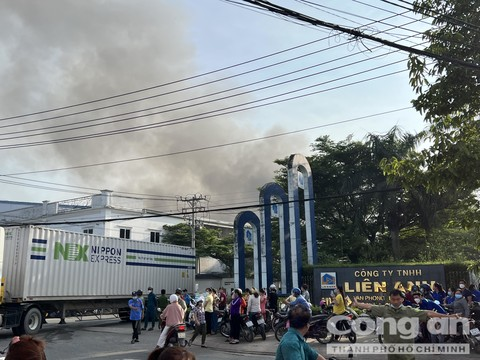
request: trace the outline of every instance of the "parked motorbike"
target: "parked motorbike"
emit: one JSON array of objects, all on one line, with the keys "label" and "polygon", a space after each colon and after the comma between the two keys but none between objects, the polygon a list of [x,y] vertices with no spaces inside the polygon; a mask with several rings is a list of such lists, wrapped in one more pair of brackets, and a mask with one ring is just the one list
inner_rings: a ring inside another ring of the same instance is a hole
[{"label": "parked motorbike", "polygon": [[[185,323],[181,323],[176,325],[169,328],[165,342],[165,343],[164,347],[175,346],[179,346],[184,347],[187,345],[186,336],[186,325]],[[163,321],[161,326],[162,332],[165,325],[165,321]]]},{"label": "parked motorbike", "polygon": [[251,321],[253,322],[253,326],[252,328],[254,335],[256,335],[260,334],[263,340],[266,340],[265,323],[265,322],[261,313],[257,313],[252,316]]},{"label": "parked motorbike", "polygon": [[469,323],[469,332],[462,335],[464,339],[469,345],[471,350],[477,352],[475,353],[480,353],[480,303],[475,302],[471,309]]},{"label": "parked motorbike", "polygon": [[229,314],[227,310],[217,310],[218,320],[217,318],[218,323],[218,327],[222,336],[229,338],[230,336],[230,323]]},{"label": "parked motorbike", "polygon": [[254,338],[254,333],[253,328],[254,324],[253,323],[246,314],[242,314],[241,317],[241,336],[248,342],[252,342]]},{"label": "parked motorbike", "polygon": [[288,314],[277,313],[273,316],[275,316],[274,327],[274,331],[275,337],[279,342],[283,336],[287,331],[289,326],[288,323]]},{"label": "parked motorbike", "polygon": [[[331,314],[327,313],[329,323],[327,327],[328,334],[325,334],[322,327],[320,331],[322,336],[317,337],[317,340],[322,343],[325,344],[329,343],[333,341],[340,341],[345,335],[351,343],[355,343],[357,339],[356,333],[352,326],[354,319],[359,316],[353,311],[347,311],[345,314],[343,319],[339,321],[333,322],[334,315],[332,312]],[[343,334],[335,334],[336,331],[330,331],[329,328],[331,329],[335,328],[337,330]]]},{"label": "parked motorbike", "polygon": [[274,319],[275,321],[274,313],[268,309],[266,309],[265,316],[265,332],[269,332],[270,330],[274,330]]},{"label": "parked motorbike", "polygon": [[[304,336],[306,339],[311,338],[315,339],[321,343],[326,344],[332,341],[334,334],[330,333],[327,328],[327,322],[330,316],[327,314],[319,314],[312,317],[309,323],[309,328],[307,332]],[[288,330],[289,324],[287,315],[283,315],[280,320],[275,329],[275,337],[279,342],[283,336]]]}]

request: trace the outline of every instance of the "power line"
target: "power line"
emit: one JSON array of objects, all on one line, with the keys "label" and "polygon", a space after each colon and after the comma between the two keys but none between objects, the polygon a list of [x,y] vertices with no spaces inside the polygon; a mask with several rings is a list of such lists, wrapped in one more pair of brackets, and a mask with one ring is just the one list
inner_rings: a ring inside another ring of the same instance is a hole
[{"label": "power line", "polygon": [[[206,119],[244,111],[279,103],[338,89],[397,74],[407,70],[402,70],[365,79],[333,87],[283,99],[257,105],[251,105],[300,92],[341,80],[376,70],[405,61],[403,59],[398,61],[359,72],[340,77],[335,79],[278,94],[236,105],[229,106],[198,114],[183,116],[178,118],[141,125],[90,134],[73,136],[65,138],[45,140],[41,141],[12,144],[0,146],[0,150],[29,147],[90,139],[121,134],[147,130],[186,123],[194,122]],[[162,113],[162,112],[148,114],[150,116]],[[247,108],[236,109],[243,106],[248,106]],[[140,116],[130,118],[130,119],[140,117]]]},{"label": "power line", "polygon": [[[305,79],[305,78],[321,74],[363,62],[383,56],[389,53],[379,55],[337,67],[325,70],[306,76],[299,77],[294,79],[236,94],[181,107],[175,108],[152,114],[141,115],[134,117],[95,124],[83,127],[71,128],[57,131],[45,132],[37,134],[25,135],[24,134],[35,131],[53,129],[80,124],[85,124],[97,121],[128,115],[139,113],[189,102],[229,92],[276,79],[304,71],[354,56],[360,53],[354,53],[310,66],[271,77],[235,87],[196,97],[156,106],[133,111],[91,119],[79,121],[73,124],[65,124],[50,126],[43,126],[40,128],[1,133],[0,136],[4,136],[16,134],[22,134],[22,136],[8,137],[0,140],[8,140],[27,137],[44,135],[61,132],[76,130],[88,127],[101,126],[112,123],[171,112],[178,110],[183,110],[192,107],[206,104],[239,96],[285,84],[291,82]],[[315,54],[341,46],[343,44],[339,44],[332,47],[322,49],[291,59],[239,74],[234,76],[242,75],[290,61]],[[14,126],[19,126],[16,124],[12,125],[0,126],[2,128]],[[47,119],[41,119],[33,122],[43,121]],[[203,85],[210,84],[211,82],[201,84]],[[226,79],[226,77],[218,80],[219,81]],[[159,95],[164,95],[170,93],[164,93]]]},{"label": "power line", "polygon": [[[39,136],[52,133],[43,130],[66,127],[78,124],[84,124],[107,119],[139,113],[165,107],[171,106],[220,94],[274,79],[292,74],[296,72],[300,72],[314,67],[323,65],[357,55],[361,52],[358,52],[338,58],[295,71],[293,71],[259,81],[212,93],[192,98],[152,107],[102,117],[79,121],[73,124],[65,124],[50,126],[43,126],[39,128],[3,133],[0,136],[4,136],[16,134],[22,134],[22,136],[1,139],[6,140],[18,138],[24,138],[23,134],[40,130],[44,132],[28,136]],[[188,90],[241,76],[283,64],[313,55],[342,46],[342,43],[334,46],[311,52],[285,60],[233,75],[191,86],[184,88],[134,100],[119,104],[114,104],[108,107],[118,106],[129,103],[166,95],[170,95],[181,91]],[[87,110],[80,112],[61,115],[34,120],[17,124],[9,124],[0,126],[0,128],[4,128],[30,124],[84,113],[101,109],[100,107],[95,109]],[[209,102],[207,101],[179,108],[167,110],[167,112],[205,104]],[[91,126],[100,126],[113,122],[104,122]],[[328,36],[317,41],[327,40],[334,35]],[[70,131],[80,128],[69,128],[62,131]],[[119,121],[131,120],[133,118],[127,118]],[[152,115],[147,114],[135,118]],[[348,64],[346,66],[352,65],[359,62]],[[406,37],[400,40],[408,39],[410,37]],[[373,49],[382,47],[380,45]],[[372,23],[377,22],[372,19]],[[381,33],[389,29],[378,32]],[[399,26],[410,24],[408,23]],[[348,42],[353,42],[353,39]],[[218,99],[211,101],[218,101]]]},{"label": "power line", "polygon": [[[72,105],[37,112],[28,114],[18,115],[6,118],[0,118],[0,121],[55,111],[93,103],[150,90],[171,85],[201,77],[258,61],[306,46],[329,39],[334,35],[329,36],[276,52],[247,61],[239,63],[201,74],[162,84],[121,94]],[[23,125],[77,115],[124,105],[146,100],[187,90],[240,76],[284,63],[317,53],[315,52],[291,59],[241,73],[200,84],[168,92],[145,97],[123,102],[95,108],[76,112],[49,117],[25,122],[20,124]],[[392,16],[380,20],[366,19],[373,21],[369,24],[364,25],[369,26],[375,23],[384,21],[392,17]],[[0,128],[15,126],[19,126],[19,123],[0,126]],[[399,26],[404,26],[411,23],[407,23]],[[124,114],[119,114],[115,116],[126,115]],[[400,27],[391,25],[394,28]],[[388,29],[381,32],[387,31]]]},{"label": "power line", "polygon": [[[322,38],[272,53],[252,59],[217,69],[170,82],[164,83],[119,94],[106,97],[69,105],[54,108],[28,113],[0,118],[0,121],[4,121],[14,119],[36,115],[62,110],[68,109],[80,106],[92,104],[125,96],[131,95],[163,87],[172,85],[191,80],[224,71],[237,67],[255,62],[268,58],[316,43],[323,41],[332,36],[328,36],[327,38]],[[95,111],[105,109],[112,106],[106,106],[88,110],[87,112]],[[116,106],[123,105],[131,102],[122,103],[111,105]],[[79,112],[70,114],[68,115],[76,115],[84,112]]]},{"label": "power line", "polygon": [[127,159],[104,162],[92,164],[72,166],[60,168],[43,170],[39,170],[6,174],[0,175],[3,177],[14,177],[20,175],[25,175],[54,172],[100,166],[110,165],[114,164],[144,160],[177,155],[201,151],[236,145],[289,135],[321,128],[331,126],[352,122],[393,113],[412,109],[412,107],[406,107],[387,111],[369,115],[338,121],[330,123],[282,133],[274,134],[266,136],[221,144],[174,152],[156,155]]},{"label": "power line", "polygon": [[[355,53],[333,59],[297,70],[238,86],[226,90],[222,90],[212,93],[185,100],[178,101],[149,108],[116,115],[80,121],[74,124],[65,124],[13,132],[0,134],[0,136],[7,136],[13,134],[20,134],[15,136],[6,137],[0,140],[1,141],[38,136],[42,136],[57,133],[107,125],[144,117],[163,114],[179,110],[184,110],[192,107],[209,104],[223,100],[227,100],[256,92],[291,83],[330,72],[362,63],[382,57],[391,53],[386,53],[363,59],[353,62],[313,73],[250,90],[197,103],[153,113],[109,121],[96,124],[84,125],[61,130],[48,131],[37,134],[26,135],[26,133],[34,131],[54,129],[67,126],[85,124],[96,121],[121,116],[167,107],[208,97],[222,94],[254,85],[256,85],[276,79],[308,70],[357,55],[359,53]],[[328,81],[331,82],[337,81],[334,79]],[[355,72],[352,76],[359,74]],[[325,51],[325,48],[320,51]],[[341,46],[341,44],[335,46]]]},{"label": "power line", "polygon": [[295,18],[313,25],[332,29],[340,32],[349,34],[357,38],[361,38],[366,39],[392,47],[409,53],[449,62],[458,66],[476,70],[480,70],[480,65],[476,63],[466,61],[450,57],[450,56],[440,54],[436,54],[430,51],[417,49],[399,44],[391,41],[376,37],[355,29],[351,29],[331,23],[327,22],[293,11],[289,9],[269,2],[264,0],[241,0],[253,5],[258,6],[272,12]]},{"label": "power line", "polygon": [[[262,204],[259,203],[246,205],[221,208],[206,209],[205,211],[210,213],[215,212],[239,210],[252,209],[260,209],[261,207],[270,206],[273,204],[281,205],[296,202],[318,201],[323,200],[367,195],[379,193],[385,193],[403,191],[403,189],[399,187],[387,189],[377,189],[354,192],[343,194],[325,196],[321,196],[316,198],[307,198],[298,200],[273,202],[272,201]],[[169,216],[178,216],[188,214],[188,212],[182,211],[182,212],[163,214],[143,215],[128,217],[104,219],[65,221],[61,221],[35,222],[31,221],[12,223],[4,223],[3,226],[8,226],[37,225],[37,226],[44,225],[66,225],[83,224],[104,222],[125,221],[139,219],[157,218]]]},{"label": "power line", "polygon": [[398,1],[410,5],[410,7],[405,7],[399,4],[397,4],[387,0],[380,0],[391,5],[403,8],[415,13],[419,13],[422,15],[430,17],[436,20],[440,23],[448,23],[449,21],[454,24],[468,27],[474,31],[480,31],[480,26],[475,24],[470,23],[447,14],[443,14],[431,8],[426,9],[428,12],[422,11],[426,7],[421,6],[417,6],[413,3],[403,0]]},{"label": "power line", "polygon": [[[28,179],[16,176],[10,175],[0,175],[0,177],[5,177],[11,179],[17,180],[18,181],[8,180],[4,180],[0,179],[0,182],[12,185],[25,186],[23,187],[41,188],[33,184],[19,182],[21,181],[25,181],[47,185],[53,185],[58,187],[41,187],[42,189],[47,190],[63,192],[78,193],[92,195],[96,194],[103,189],[97,188],[79,186],[75,186],[70,184],[63,184],[54,182],[38,180],[39,179]],[[177,197],[175,196],[157,195],[131,192],[115,191],[116,192],[110,196],[115,197],[129,197],[124,195],[137,196],[143,196],[142,200],[159,201],[177,201]],[[63,189],[63,187],[73,189],[82,190],[95,191],[95,193],[87,192],[81,192],[67,189]]]}]

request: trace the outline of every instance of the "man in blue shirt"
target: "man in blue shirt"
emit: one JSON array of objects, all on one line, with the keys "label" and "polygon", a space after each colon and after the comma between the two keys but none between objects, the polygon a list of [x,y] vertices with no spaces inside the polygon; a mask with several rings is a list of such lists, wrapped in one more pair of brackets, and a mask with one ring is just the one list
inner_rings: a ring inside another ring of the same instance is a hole
[{"label": "man in blue shirt", "polygon": [[307,344],[304,338],[304,334],[308,331],[309,323],[311,316],[309,309],[302,305],[297,305],[289,309],[288,316],[290,326],[287,332],[282,338],[276,352],[275,360],[325,360],[325,358],[319,354]]},{"label": "man in blue shirt", "polygon": [[132,292],[132,299],[130,299],[128,303],[130,310],[130,318],[132,325],[133,331],[131,343],[139,342],[138,335],[138,328],[139,330],[141,320],[143,316],[143,312],[144,308],[143,303],[140,297],[143,293],[139,290],[135,292]]}]

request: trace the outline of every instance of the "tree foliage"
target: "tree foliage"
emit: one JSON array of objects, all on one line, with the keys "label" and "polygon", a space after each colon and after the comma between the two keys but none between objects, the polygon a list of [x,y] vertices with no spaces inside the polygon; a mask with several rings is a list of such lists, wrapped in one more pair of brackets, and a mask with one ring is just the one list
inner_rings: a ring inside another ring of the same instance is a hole
[{"label": "tree foliage", "polygon": [[[423,184],[430,193],[463,189],[467,193],[480,187],[480,125],[479,121],[480,107],[480,10],[476,1],[466,0],[423,0],[415,2],[415,10],[432,20],[432,28],[424,33],[424,39],[430,42],[426,50],[446,58],[433,60],[411,55],[409,63],[411,85],[418,95],[413,101],[414,107],[425,116],[429,126],[423,135],[428,147],[404,159],[393,158],[384,166],[387,172],[408,187]],[[450,62],[447,58],[454,58],[473,65],[472,67],[463,66]]]},{"label": "tree foliage", "polygon": [[[440,55],[440,59],[433,60],[411,55],[409,63],[410,73],[410,83],[418,97],[412,101],[415,108],[424,115],[429,127],[420,135],[427,145],[422,151],[408,153],[403,159],[392,157],[383,161],[382,167],[390,179],[414,194],[418,194],[418,205],[423,207],[424,221],[422,225],[426,242],[438,249],[449,249],[451,255],[458,254],[459,249],[469,249],[463,253],[478,255],[478,244],[472,248],[471,240],[466,248],[460,239],[472,239],[479,230],[479,205],[476,192],[480,185],[480,28],[480,9],[477,1],[465,0],[420,0],[415,2],[415,11],[432,20],[432,28],[424,33],[424,38],[429,44],[426,50]],[[464,66],[452,63],[447,58],[454,58],[472,65]],[[433,209],[442,208],[432,219],[432,201],[437,204]],[[440,255],[438,251],[429,253],[432,256],[445,256],[448,251]],[[447,244],[458,244],[457,248],[449,248]],[[448,237],[451,241],[442,241]]]},{"label": "tree foliage", "polygon": [[[195,244],[197,257],[211,256],[223,262],[231,272],[233,268],[233,235],[221,238],[220,231],[215,229],[204,227],[195,230],[196,237]],[[181,223],[179,224],[170,226],[168,225],[164,225],[165,234],[162,239],[162,242],[177,245],[191,247],[191,227],[185,223]]]},{"label": "tree foliage", "polygon": [[[382,166],[386,158],[396,158],[402,160],[414,151],[417,138],[394,128],[385,135],[369,135],[365,141],[354,141],[350,138],[336,143],[328,137],[319,137],[313,145],[314,153],[308,160],[312,169],[314,185],[316,224],[320,258],[319,263],[331,263],[341,261],[356,263],[363,262],[434,260],[451,259],[462,250],[469,249],[473,255],[472,237],[452,219],[452,214],[467,210],[472,204],[463,197],[463,191],[438,192],[433,193],[421,184],[405,188],[401,182],[392,177],[388,178],[383,171]],[[468,239],[466,245],[450,252],[455,246],[447,241],[448,237]],[[277,181],[286,187],[286,167],[277,173]],[[286,165],[286,160],[276,160],[280,165]]]}]

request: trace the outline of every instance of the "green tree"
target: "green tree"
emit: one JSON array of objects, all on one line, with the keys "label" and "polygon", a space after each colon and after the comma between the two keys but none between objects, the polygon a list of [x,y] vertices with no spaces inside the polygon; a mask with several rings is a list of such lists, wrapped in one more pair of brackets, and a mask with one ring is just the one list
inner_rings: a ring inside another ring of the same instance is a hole
[{"label": "green tree", "polygon": [[[425,120],[429,126],[421,135],[427,146],[420,151],[411,153],[402,159],[394,157],[383,162],[382,166],[391,181],[401,184],[417,202],[419,225],[423,230],[426,246],[432,248],[434,243],[437,248],[448,233],[451,239],[471,238],[471,231],[478,232],[478,201],[474,194],[480,185],[480,129],[479,125],[480,103],[480,26],[480,14],[474,2],[467,0],[423,0],[415,2],[415,11],[432,19],[432,28],[424,33],[424,38],[429,44],[425,50],[441,56],[434,60],[411,55],[409,63],[411,85],[418,95],[413,101],[414,107],[425,116]],[[465,62],[464,67],[448,59],[454,58]]]},{"label": "green tree", "polygon": [[[409,64],[411,85],[418,95],[413,101],[414,107],[424,115],[429,127],[423,134],[424,139],[431,145],[405,159],[392,159],[387,171],[392,175],[403,178],[404,186],[424,185],[428,192],[445,192],[453,189],[463,189],[468,193],[480,187],[480,129],[479,125],[480,103],[480,13],[475,1],[465,0],[424,0],[415,2],[415,10],[420,14],[428,16],[432,19],[432,28],[424,33],[424,39],[430,43],[425,50],[444,57],[436,60],[422,58],[411,54]],[[473,66],[463,66],[452,62],[447,59],[453,58],[463,61]]]},{"label": "green tree", "polygon": [[[326,263],[342,260],[356,263],[362,261],[384,261],[390,258],[393,246],[395,256],[401,257],[400,244],[400,230],[411,223],[414,216],[408,209],[409,199],[402,193],[397,185],[388,183],[379,165],[385,156],[404,156],[415,143],[415,136],[401,133],[397,128],[393,128],[390,132],[384,135],[370,135],[365,142],[354,141],[350,138],[336,143],[326,136],[318,138],[313,145],[314,155],[308,159],[312,169],[316,202],[315,207],[316,221],[321,263]],[[286,187],[286,169],[282,168],[277,174],[276,179],[282,186]],[[278,164],[286,166],[286,160],[277,160]]]},{"label": "green tree", "polygon": [[[229,272],[231,273],[233,269],[233,234],[223,238],[220,235],[220,231],[212,228],[203,227],[195,230],[196,238],[195,244],[196,246],[196,256],[198,257],[211,256],[223,262],[227,267]],[[191,229],[189,225],[184,223],[170,226],[166,225],[164,226],[165,234],[163,237],[162,241],[166,243],[183,246],[191,247]]]}]

